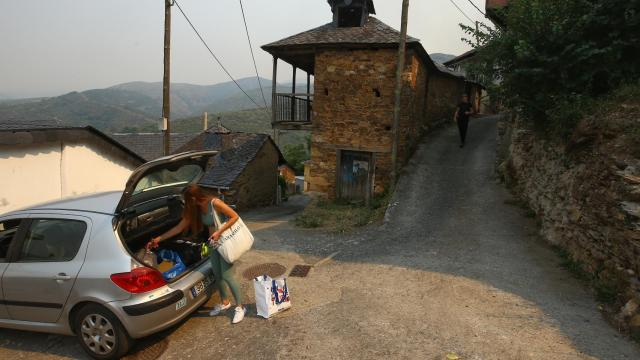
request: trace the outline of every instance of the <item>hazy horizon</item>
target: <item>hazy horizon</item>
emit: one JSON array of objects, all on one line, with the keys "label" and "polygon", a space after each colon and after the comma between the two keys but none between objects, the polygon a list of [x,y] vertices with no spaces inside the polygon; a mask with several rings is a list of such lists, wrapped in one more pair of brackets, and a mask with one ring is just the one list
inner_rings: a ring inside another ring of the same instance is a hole
[{"label": "hazy horizon", "polygon": [[[0,62],[0,98],[17,98],[54,96],[76,91],[108,87],[129,82],[157,82],[162,80],[162,62],[164,7],[162,0],[138,0],[134,3],[124,0],[100,1],[96,0],[72,1],[23,0],[19,2],[0,0],[3,10],[0,14],[0,32],[5,34]],[[260,0],[242,0],[260,74],[264,78],[271,78],[271,56],[259,47],[265,44],[331,22],[331,12],[326,0],[280,0],[275,4],[267,4]],[[205,1],[201,0],[179,0],[180,4],[212,49],[235,78],[255,77],[238,0]],[[457,23],[470,23],[448,0],[414,1],[410,5],[409,34],[420,39],[428,53],[459,54],[471,48],[460,40],[464,35]],[[229,81],[226,75],[212,59],[186,22],[175,5],[172,15],[172,83],[185,83],[197,85],[209,85]],[[396,29],[400,27],[401,0],[377,0],[375,4],[378,18]],[[484,21],[483,16],[465,0],[454,0],[473,20]],[[280,70],[277,81],[281,83],[291,82],[290,71]],[[483,0],[472,0],[480,8],[484,7]]]}]

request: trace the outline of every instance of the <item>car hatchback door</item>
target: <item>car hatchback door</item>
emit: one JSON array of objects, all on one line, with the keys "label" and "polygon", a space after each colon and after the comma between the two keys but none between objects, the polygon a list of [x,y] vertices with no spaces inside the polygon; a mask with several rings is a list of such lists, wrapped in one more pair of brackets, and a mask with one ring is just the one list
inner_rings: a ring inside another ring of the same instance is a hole
[{"label": "car hatchback door", "polygon": [[77,276],[83,264],[91,231],[91,222],[89,218],[69,215],[33,215],[27,221],[27,229],[11,258],[11,262],[5,271],[2,281],[6,307],[11,319],[26,321],[52,323],[58,320],[75,282]]}]

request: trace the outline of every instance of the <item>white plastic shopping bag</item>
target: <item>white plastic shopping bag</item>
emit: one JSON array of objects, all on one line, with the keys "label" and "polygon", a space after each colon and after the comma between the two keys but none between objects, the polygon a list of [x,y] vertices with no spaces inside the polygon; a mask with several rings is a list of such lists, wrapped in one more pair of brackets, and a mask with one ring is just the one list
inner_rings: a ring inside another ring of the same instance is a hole
[{"label": "white plastic shopping bag", "polygon": [[275,314],[288,309],[291,307],[290,297],[286,278],[282,277],[277,279],[274,279],[266,275],[254,278],[255,297],[258,316],[269,318]]},{"label": "white plastic shopping bag", "polygon": [[[222,233],[219,241],[220,245],[217,250],[227,263],[232,264],[245,253],[250,250],[254,242],[253,236],[248,228],[244,223],[240,217],[229,229],[228,229]],[[214,208],[213,216],[216,227],[220,228],[223,224]]]}]

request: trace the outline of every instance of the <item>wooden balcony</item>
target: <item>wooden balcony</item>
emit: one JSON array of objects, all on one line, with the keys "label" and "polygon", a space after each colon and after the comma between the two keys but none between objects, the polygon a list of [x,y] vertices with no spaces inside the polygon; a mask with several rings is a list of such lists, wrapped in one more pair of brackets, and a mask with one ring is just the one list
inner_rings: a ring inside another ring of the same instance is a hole
[{"label": "wooden balcony", "polygon": [[312,109],[313,105],[313,94],[305,93],[276,93],[272,102],[273,110],[273,118],[272,125],[274,129],[285,130],[307,130],[311,128],[313,113]]}]

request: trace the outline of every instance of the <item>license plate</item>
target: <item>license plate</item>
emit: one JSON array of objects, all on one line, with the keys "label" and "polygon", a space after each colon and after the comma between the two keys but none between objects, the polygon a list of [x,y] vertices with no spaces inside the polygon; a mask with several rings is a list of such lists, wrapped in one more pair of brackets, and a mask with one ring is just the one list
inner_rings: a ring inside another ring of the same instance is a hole
[{"label": "license plate", "polygon": [[187,303],[187,298],[182,298],[181,300],[176,303],[176,311],[184,307]]},{"label": "license plate", "polygon": [[211,275],[210,273],[206,275],[204,279],[198,282],[195,286],[191,288],[191,293],[193,297],[194,298],[195,298],[203,292],[208,289],[210,285],[214,282],[212,274]]}]

